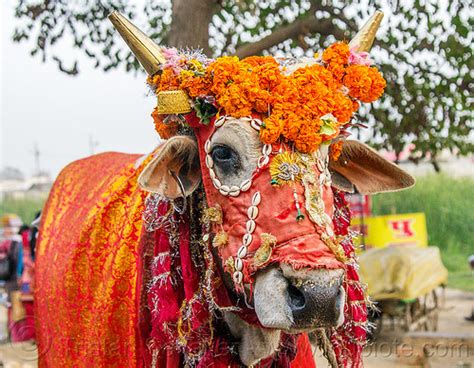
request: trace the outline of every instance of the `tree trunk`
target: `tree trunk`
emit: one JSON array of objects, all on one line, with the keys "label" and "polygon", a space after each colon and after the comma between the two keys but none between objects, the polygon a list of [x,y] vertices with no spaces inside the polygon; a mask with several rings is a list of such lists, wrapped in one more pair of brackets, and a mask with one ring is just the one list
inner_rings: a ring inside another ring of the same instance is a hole
[{"label": "tree trunk", "polygon": [[436,173],[440,173],[441,172],[441,168],[437,160],[435,159],[437,158],[432,158],[431,163]]},{"label": "tree trunk", "polygon": [[167,42],[169,46],[184,48],[188,47],[193,48],[202,48],[204,53],[208,56],[213,56],[209,44],[209,26],[211,22],[213,14],[216,9],[218,0],[173,0],[172,5],[172,20],[169,33],[167,38]]}]

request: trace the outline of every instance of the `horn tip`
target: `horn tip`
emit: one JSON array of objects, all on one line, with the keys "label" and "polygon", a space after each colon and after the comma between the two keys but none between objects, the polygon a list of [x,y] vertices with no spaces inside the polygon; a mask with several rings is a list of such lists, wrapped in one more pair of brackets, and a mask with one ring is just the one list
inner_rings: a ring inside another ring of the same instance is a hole
[{"label": "horn tip", "polygon": [[368,20],[349,44],[350,48],[355,48],[359,52],[368,52],[372,46],[373,42],[374,42],[376,33],[379,27],[384,16],[384,13],[380,10],[376,10],[375,12]]},{"label": "horn tip", "polygon": [[120,17],[122,15],[117,11],[116,10],[112,11],[112,12],[108,14],[107,18],[112,21]]}]

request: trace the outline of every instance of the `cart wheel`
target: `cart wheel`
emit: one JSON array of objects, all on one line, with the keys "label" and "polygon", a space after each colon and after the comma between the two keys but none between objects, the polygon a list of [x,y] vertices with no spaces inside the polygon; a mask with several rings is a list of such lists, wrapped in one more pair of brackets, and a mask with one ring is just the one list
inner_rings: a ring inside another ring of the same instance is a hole
[{"label": "cart wheel", "polygon": [[404,331],[407,332],[410,330],[410,327],[413,321],[413,307],[412,303],[406,303],[404,307]]},{"label": "cart wheel", "polygon": [[[413,326],[417,325],[417,321],[424,315],[424,302],[421,297],[417,298],[413,301],[413,302],[409,304],[407,313],[409,314],[410,318],[410,324],[407,325],[406,330],[406,331],[410,331],[414,329],[415,327]],[[419,325],[415,328],[420,330],[420,327],[424,327]]]},{"label": "cart wheel", "polygon": [[426,295],[425,300],[427,318],[425,323],[427,331],[431,331],[435,332],[438,328],[439,312],[439,299],[436,288]]},{"label": "cart wheel", "polygon": [[368,330],[368,339],[371,343],[372,342],[376,341],[380,334],[383,327],[383,320],[384,318],[382,309],[377,310],[373,309],[371,309],[370,308],[368,317],[369,321],[372,326],[373,327]]}]

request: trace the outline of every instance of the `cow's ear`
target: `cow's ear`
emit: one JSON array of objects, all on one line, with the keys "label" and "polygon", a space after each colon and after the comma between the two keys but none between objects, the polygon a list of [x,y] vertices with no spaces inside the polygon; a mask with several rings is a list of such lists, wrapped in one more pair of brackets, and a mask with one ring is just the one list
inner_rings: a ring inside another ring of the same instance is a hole
[{"label": "cow's ear", "polygon": [[201,175],[197,144],[195,140],[187,136],[175,136],[163,143],[155,157],[145,167],[138,180],[140,187],[148,192],[157,193],[169,199],[175,199],[181,197],[190,195],[197,187],[201,180]]},{"label": "cow's ear", "polygon": [[385,159],[374,150],[366,145],[356,141],[348,140],[344,142],[341,155],[337,161],[330,161],[329,166],[332,173],[334,187],[347,192],[355,192],[354,187],[360,194],[371,194],[401,190],[411,187],[415,184],[415,179],[396,165]]}]

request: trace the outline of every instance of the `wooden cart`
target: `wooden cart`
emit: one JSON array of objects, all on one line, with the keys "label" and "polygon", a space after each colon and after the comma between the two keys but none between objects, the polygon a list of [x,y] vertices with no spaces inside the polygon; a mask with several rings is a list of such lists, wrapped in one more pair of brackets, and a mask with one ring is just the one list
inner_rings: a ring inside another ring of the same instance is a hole
[{"label": "wooden cart", "polygon": [[426,247],[422,248],[410,247],[390,248],[372,249],[361,254],[359,259],[361,267],[361,277],[368,285],[369,294],[378,309],[370,312],[370,320],[376,326],[373,333],[374,337],[381,331],[382,327],[388,325],[393,329],[398,327],[407,332],[419,330],[430,331],[436,331],[438,326],[438,314],[444,303],[444,286],[447,280],[447,271],[442,263],[438,247]]}]

